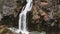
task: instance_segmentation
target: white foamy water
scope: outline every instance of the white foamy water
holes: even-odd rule
[[[27,21],[26,23],[27,17],[26,19],[27,15],[26,17],[28,11],[31,11],[33,3],[31,2],[34,0],[26,0],[27,2],[26,6],[25,6],[24,6],[20,14],[19,15],[19,29],[9,28],[7,28],[14,32],[18,33],[21,32],[23,34],[29,34],[28,30],[27,29]],[[25,7],[25,10],[24,8]]]
[[[27,16],[26,15],[28,11],[30,11],[32,9],[32,0],[26,0],[27,2],[25,9],[24,9],[24,6],[20,14],[19,14],[19,30],[23,33],[25,34],[28,34],[28,30],[27,30],[27,24],[26,24],[26,20],[27,18],[26,18]],[[24,10],[23,9],[24,9]]]

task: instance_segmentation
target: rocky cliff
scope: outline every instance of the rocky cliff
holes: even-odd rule
[[[57,2],[60,0],[56,1],[58,0],[33,0],[34,4],[33,2],[33,7],[32,11],[28,13],[28,22],[29,26],[28,24],[30,30],[31,30],[35,31],[33,30],[38,31],[48,31],[50,27],[51,29],[51,31],[56,31],[54,29],[60,28],[59,24],[58,26],[60,19],[60,15],[58,15],[60,12],[59,8],[60,9],[59,7],[60,3],[59,5],[60,2]]]
[[[60,0],[56,1],[58,0],[33,0],[33,6],[31,11],[27,13],[27,18],[28,22],[27,20],[28,24],[28,27],[29,31],[49,31],[51,28],[51,31],[53,31],[57,30],[57,27],[59,31],[60,25],[60,1],[59,3]],[[18,24],[19,17],[19,13],[20,13],[24,5],[26,5],[26,0],[0,0],[0,25],[5,25],[9,27],[11,27],[12,26],[17,28]],[[50,29],[49,30],[49,28],[50,28]]]

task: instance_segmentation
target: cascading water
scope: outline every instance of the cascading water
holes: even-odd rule
[[[19,15],[19,29],[11,28],[7,28],[9,29],[13,32],[19,33],[20,32],[23,34],[29,34],[28,30],[27,29],[26,18],[27,20],[26,15],[28,11],[31,11],[33,3],[31,2],[34,0],[26,0],[27,2],[26,6],[24,6],[20,14]]]
[[[19,15],[19,31],[23,33],[28,34],[26,21],[27,18],[26,17],[27,12],[31,10],[32,8],[32,0],[26,0],[27,2],[26,7],[25,5],[25,9],[24,10],[24,6],[20,14]]]

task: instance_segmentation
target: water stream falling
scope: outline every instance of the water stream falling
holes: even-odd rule
[[[31,10],[32,8],[32,0],[26,0],[27,2],[26,6],[25,6],[24,6],[20,14],[19,15],[19,30],[20,32],[28,34],[27,26],[26,21],[27,18],[26,17],[27,12]],[[24,8],[25,7],[25,10]]]
[[[31,11],[33,3],[31,2],[34,0],[26,0],[27,2],[26,6],[24,6],[20,14],[19,15],[19,29],[11,28],[7,28],[14,32],[18,33],[21,32],[23,34],[29,34],[28,30],[27,29],[27,23],[26,25],[27,21],[26,23],[27,17],[26,19],[27,15],[26,17],[28,11]]]

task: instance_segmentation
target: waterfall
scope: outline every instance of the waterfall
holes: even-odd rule
[[[27,2],[26,6],[23,7],[21,13],[19,15],[19,29],[15,29],[14,27],[8,28],[9,29],[13,32],[20,33],[21,32],[23,34],[29,34],[28,30],[27,29],[27,23],[26,25],[27,21],[26,23],[27,17],[26,19],[27,15],[26,17],[28,11],[31,11],[33,3],[31,2],[34,0],[26,0]]]
[[[28,34],[27,26],[26,21],[27,20],[26,15],[28,11],[31,11],[32,7],[33,3],[32,5],[32,0],[26,0],[27,2],[26,6],[25,6],[24,6],[20,14],[19,15],[19,31],[25,34]],[[25,7],[25,10],[24,8]]]

